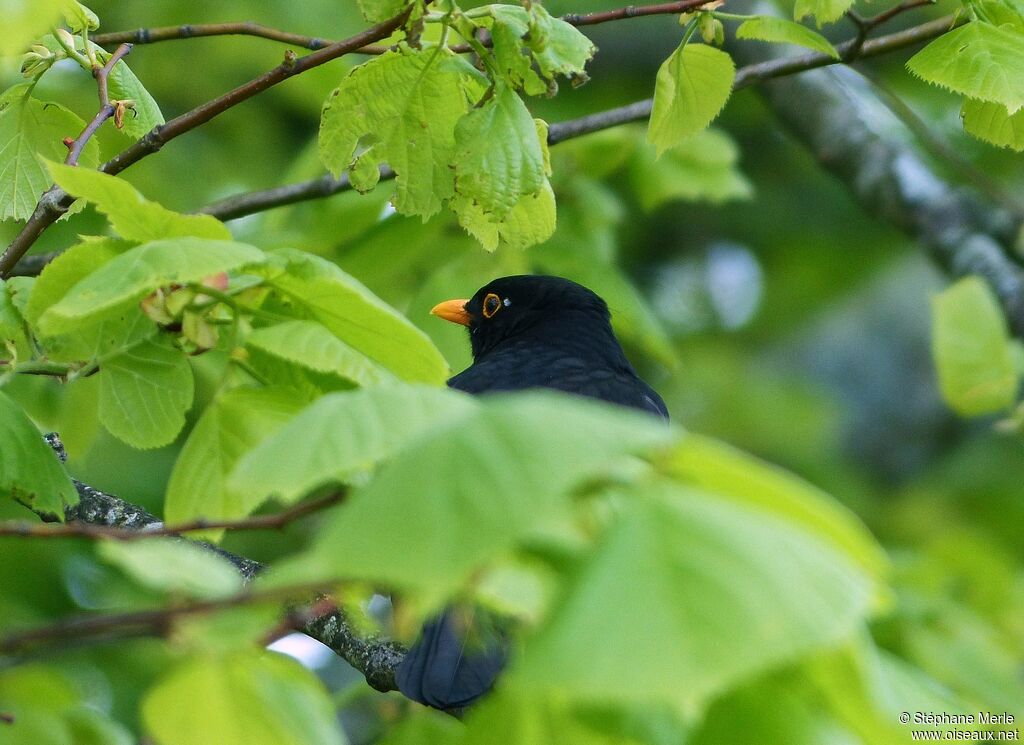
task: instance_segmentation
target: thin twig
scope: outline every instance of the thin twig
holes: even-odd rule
[[[139,140],[100,167],[102,172],[114,175],[160,149],[168,142],[209,121],[220,114],[273,86],[287,79],[351,52],[367,44],[387,37],[402,24],[407,16],[407,12],[343,41],[297,59],[292,51],[286,53],[284,62],[266,73],[190,111],[154,128]],[[5,278],[44,230],[55,222],[66,210],[73,200],[62,189],[51,189],[42,198],[26,224],[0,258],[0,278]]]
[[[916,8],[935,4],[937,0],[905,0],[899,4],[868,18],[861,20],[868,31],[872,30],[905,12]]]
[[[99,637],[114,631],[142,630],[163,635],[169,631],[174,620],[180,617],[198,615],[240,606],[268,602],[278,602],[324,592],[332,583],[320,582],[256,591],[246,591],[226,598],[188,603],[156,609],[123,613],[71,617],[50,625],[10,633],[0,639],[0,653],[7,654],[23,651],[40,643],[61,642],[70,638],[78,641],[91,637]]]
[[[346,173],[339,177],[325,176],[303,182],[240,194],[203,207],[199,211],[226,221],[285,205],[326,197],[352,189]],[[631,122],[644,120],[650,116],[653,99],[645,99],[631,104],[566,121],[551,124],[548,133],[548,144],[553,145],[587,134]],[[735,91],[772,78],[793,74],[839,62],[828,54],[811,53],[745,66],[737,72],[734,84]],[[941,34],[950,28],[954,21],[952,15],[912,28],[865,42],[856,58],[872,57],[925,41]],[[395,173],[386,166],[381,169],[381,180],[394,179]],[[836,47],[842,53],[849,52],[856,40],[850,40]]]
[[[583,14],[568,14],[561,17],[563,21],[577,27],[593,25],[614,21],[660,14],[681,14],[706,4],[712,0],[681,0],[681,1],[642,6],[629,6],[613,10]]]
[[[306,622],[306,617],[301,618],[303,632],[326,645],[364,675],[368,683],[377,690],[387,691],[396,689],[395,671],[406,651],[398,642],[366,635],[365,629],[351,622],[343,610],[336,608]],[[137,530],[155,530],[160,523],[159,519],[142,508],[113,495],[100,491],[73,479],[80,501],[75,505],[64,509],[64,517],[67,522],[78,522]],[[227,551],[209,543],[195,541],[198,545],[225,558],[238,570],[244,581],[249,582],[264,568],[259,562]],[[44,437],[61,462],[66,462],[67,455],[59,436],[54,432]],[[36,511],[45,521],[54,521],[57,517],[44,511]],[[103,638],[99,635],[91,640],[95,642]]]
[[[319,499],[303,502],[279,513],[255,516],[233,520],[216,520],[198,519],[183,523],[168,526],[158,523],[140,530],[76,522],[60,523],[32,523],[21,521],[0,522],[0,536],[39,537],[47,538],[60,537],[81,537],[95,539],[112,539],[124,541],[138,540],[158,536],[176,536],[187,533],[209,530],[223,530],[238,531],[280,529],[296,520],[339,503],[345,496],[343,492],[335,492]]]
[[[95,34],[90,36],[92,41],[101,46],[127,42],[135,44],[146,44],[164,41],[228,35],[240,35],[256,37],[277,41],[311,50],[319,50],[337,43],[333,40],[298,34],[270,27],[250,21],[204,24],[188,24]],[[583,14],[569,14],[560,19],[574,26],[588,26],[607,22],[653,15],[682,13],[707,4],[713,0],[682,0],[680,1],[644,6],[629,6],[615,10]],[[369,44],[353,50],[354,54],[380,54],[387,51],[387,47]],[[464,53],[472,51],[469,44],[457,44],[449,48],[456,53]]]
[[[80,135],[69,144],[69,151],[63,163],[69,165],[77,165],[79,158],[87,143],[103,123],[115,114],[115,106],[110,102],[108,88],[108,77],[115,64],[132,51],[132,44],[125,43],[120,45],[102,67],[94,67],[92,72],[97,84],[100,107],[93,119],[88,123]]]

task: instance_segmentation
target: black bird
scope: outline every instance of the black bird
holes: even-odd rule
[[[450,300],[436,305],[430,313],[468,328],[474,364],[448,381],[450,387],[475,394],[538,388],[549,388],[643,410],[668,419],[668,411],[661,397],[634,372],[612,330],[607,305],[598,295],[576,283],[560,277],[527,275],[498,278],[480,289],[470,300]],[[399,690],[413,700],[447,711],[459,711],[488,691],[505,663],[507,648],[503,635],[450,609],[425,625],[420,638],[396,670]]]

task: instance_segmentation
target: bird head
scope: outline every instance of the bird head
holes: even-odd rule
[[[574,282],[560,277],[536,275],[519,275],[495,279],[477,291],[471,299],[448,300],[435,306],[430,313],[444,319],[468,327],[474,359],[478,359],[505,341],[533,336],[553,338],[557,336],[570,342],[575,338],[611,335],[608,308],[604,301],[592,291]]]

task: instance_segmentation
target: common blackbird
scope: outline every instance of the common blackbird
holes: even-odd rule
[[[470,300],[449,300],[434,307],[430,313],[468,328],[474,364],[448,381],[450,387],[475,394],[538,388],[554,389],[643,410],[668,419],[668,411],[662,398],[636,374],[612,331],[608,306],[597,294],[578,284],[560,277],[527,275],[498,278],[480,289]],[[506,661],[507,643],[501,634],[451,609],[425,624],[420,637],[397,669],[397,685],[405,696],[438,709],[455,712],[467,706],[489,690]]]

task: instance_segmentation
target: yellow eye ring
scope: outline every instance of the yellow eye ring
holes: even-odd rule
[[[502,306],[502,302],[499,296],[494,293],[489,293],[484,299],[482,306],[482,311],[483,315],[486,319],[490,319],[499,311]]]

